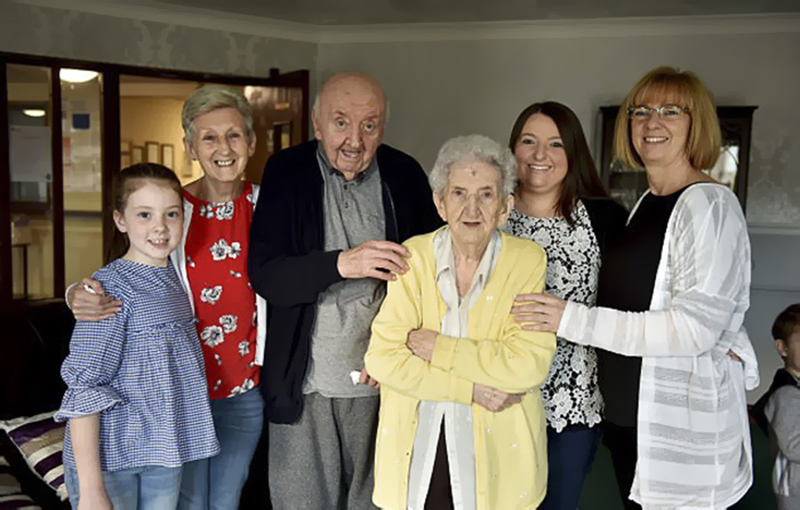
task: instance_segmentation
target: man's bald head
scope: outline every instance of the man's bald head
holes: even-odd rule
[[[388,102],[384,92],[376,80],[370,76],[362,73],[350,72],[344,72],[336,74],[325,81],[315,97],[312,114],[319,115],[322,101],[322,97],[326,92],[337,91],[340,87],[346,90],[353,90],[358,89],[364,91],[368,91],[378,97],[384,108],[384,118]]]
[[[316,138],[322,143],[329,162],[349,178],[353,178],[369,166],[382,139],[386,113],[386,98],[381,88],[373,78],[359,73],[339,73],[327,80],[323,85],[315,101],[312,116]]]

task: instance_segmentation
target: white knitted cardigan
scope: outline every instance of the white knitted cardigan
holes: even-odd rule
[[[649,311],[625,312],[568,302],[557,335],[582,345],[589,345],[626,355],[642,357],[637,425],[638,462],[630,497],[646,508],[716,509],[731,506],[746,493],[753,479],[752,456],[745,392],[758,386],[759,378],[755,353],[742,323],[749,304],[750,276],[750,247],[744,215],[735,195],[721,184],[699,183],[688,188],[678,200],[669,219]],[[741,358],[741,363],[728,356],[729,349]]]

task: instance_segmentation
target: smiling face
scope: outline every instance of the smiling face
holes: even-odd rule
[[[569,165],[565,148],[556,124],[549,116],[539,113],[530,116],[526,122],[515,145],[514,153],[518,166],[518,175],[522,191],[539,195],[544,195],[556,198],[560,195],[561,185],[567,174]]]
[[[164,267],[170,254],[182,240],[183,230],[183,208],[182,197],[170,186],[157,180],[147,180],[143,185],[128,195],[123,211],[114,211],[113,218],[118,229],[127,235],[130,246],[123,258],[151,266]]]
[[[688,164],[687,144],[691,123],[691,116],[687,113],[683,113],[674,117],[663,119],[654,111],[649,117],[641,118],[634,118],[630,120],[631,137],[634,148],[645,166],[672,166],[678,164]],[[666,106],[685,106],[675,94],[655,94],[650,97],[645,98],[633,106],[644,106],[654,109]]]
[[[386,106],[383,94],[378,85],[366,77],[355,75],[341,75],[333,78],[326,83],[320,96],[319,109],[314,111],[312,117],[316,139],[322,143],[326,155],[331,165],[340,171],[348,178],[353,178],[368,167],[381,143],[384,127]]]
[[[482,161],[453,163],[449,169],[447,185],[441,194],[434,193],[434,201],[441,218],[449,225],[455,242],[463,246],[475,246],[485,248],[493,231],[502,225],[507,219],[513,204],[513,196],[501,197],[500,180],[500,171],[490,164]]]
[[[199,162],[207,179],[223,183],[235,182],[241,179],[250,156],[254,155],[255,147],[255,137],[248,142],[243,116],[234,108],[220,108],[201,115],[194,119],[194,138],[191,142],[184,140],[187,151],[193,159]]]

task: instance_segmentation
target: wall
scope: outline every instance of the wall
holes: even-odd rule
[[[696,70],[716,94],[719,103],[757,105],[754,123],[748,206],[754,262],[752,306],[746,322],[761,360],[763,379],[769,380],[778,361],[768,337],[770,323],[779,310],[790,302],[800,302],[800,273],[795,265],[800,241],[800,176],[792,163],[800,160],[797,85],[800,81],[800,19],[797,15],[677,19],[567,22],[550,21],[527,24],[501,24],[488,28],[427,27],[416,31],[388,26],[373,28],[326,28],[315,35],[295,37],[279,29],[268,38],[272,25],[224,20],[189,24],[189,17],[151,15],[113,16],[6,2],[0,22],[0,50],[116,63],[264,77],[272,66],[284,70],[309,69],[316,78],[311,91],[337,70],[359,70],[373,75],[384,85],[393,110],[385,141],[413,154],[429,169],[442,142],[454,135],[479,132],[504,141],[517,112],[534,101],[549,99],[565,102],[575,110],[593,141],[598,106],[618,103],[640,74],[661,63]],[[97,3],[97,13],[107,7]]]
[[[110,8],[126,8],[121,4],[99,3],[75,5],[75,10],[68,10],[68,1],[51,2],[65,8],[32,5],[36,3],[3,2],[0,18],[0,52],[58,57],[108,63],[256,77],[268,77],[270,68],[278,67],[282,72],[308,68],[314,74],[317,43],[269,37],[263,25],[229,23],[226,29],[213,27],[215,19],[198,20],[182,13],[175,13],[171,16],[150,12],[129,12],[130,16],[103,15]],[[66,280],[70,282],[89,275],[102,264],[102,239],[97,219],[85,214],[73,214],[66,217]],[[52,228],[47,218],[30,222],[34,242],[29,253],[29,284],[32,295],[49,294],[48,288],[52,288]],[[183,155],[181,139],[172,133],[180,127],[180,103],[176,111],[170,108],[171,113],[153,112],[154,118],[166,117],[164,121],[154,125],[157,131],[165,130],[175,149],[176,169]],[[87,200],[74,200],[73,193],[64,195],[66,207],[86,208]],[[14,253],[15,280],[21,280],[21,253]],[[129,133],[123,124],[121,137],[134,139],[139,144],[138,133]],[[125,107],[128,100],[123,100],[123,115],[137,116],[137,112]],[[145,138],[166,143],[165,138]],[[195,164],[194,178],[200,174]],[[96,206],[100,203],[95,199],[90,205]]]
[[[121,139],[131,141],[132,145],[144,147],[146,142],[156,142],[160,144],[173,144],[173,167],[184,185],[200,176],[199,166],[191,165],[192,175],[183,174],[184,160],[183,131],[181,125],[181,112],[184,100],[178,98],[150,97],[123,97],[120,101],[120,117]]]
[[[751,287],[751,307],[746,316],[745,325],[757,350],[762,378],[762,383],[757,394],[767,390],[775,370],[784,364],[774,348],[771,336],[771,327],[778,313],[793,303],[800,303],[800,235],[780,235],[765,233],[759,229],[751,229],[750,237],[752,248],[753,274],[753,283]]]
[[[745,320],[761,362],[762,386],[750,399],[765,391],[780,360],[774,351],[769,332],[773,317],[790,302],[800,302],[800,268],[796,265],[800,246],[800,178],[794,162],[800,161],[800,102],[796,93],[800,77],[800,24],[783,33],[772,33],[762,24],[756,33],[745,27],[741,32],[704,35],[678,27],[674,35],[663,25],[653,32],[661,35],[635,35],[629,26],[612,27],[597,36],[584,36],[574,27],[564,27],[570,38],[551,33],[539,39],[528,34],[511,40],[501,40],[502,34],[490,33],[491,39],[467,40],[460,34],[422,32],[423,41],[402,41],[402,36],[386,31],[393,42],[379,42],[379,36],[368,32],[369,41],[321,44],[317,64],[318,84],[340,69],[360,70],[375,76],[387,91],[392,111],[384,141],[415,155],[429,170],[442,143],[452,136],[477,132],[505,143],[514,119],[524,107],[536,101],[551,99],[566,103],[576,111],[592,144],[595,136],[598,106],[618,104],[639,76],[656,65],[667,64],[694,70],[708,83],[720,104],[759,106],[755,114],[747,214],[751,229],[754,268],[751,310]]]
[[[668,64],[697,71],[711,88],[720,104],[757,105],[754,121],[748,212],[751,222],[800,226],[800,172],[793,171],[788,162],[800,160],[800,142],[796,141],[800,103],[797,99],[797,85],[800,81],[800,24],[796,33],[657,36],[616,36],[530,39],[524,40],[445,41],[321,44],[316,68],[321,81],[339,69],[361,70],[374,76],[385,86],[393,112],[401,112],[390,119],[385,140],[417,156],[425,168],[430,168],[443,141],[452,136],[477,132],[505,142],[517,113],[532,102],[549,99],[565,102],[576,111],[592,141],[595,129],[596,113],[599,106],[619,103],[638,77],[655,65]]]
[[[231,30],[217,30],[140,19],[145,18],[153,19],[188,20],[189,16],[152,15],[129,18],[17,3],[4,2],[0,19],[0,51],[79,59],[100,62],[248,76],[267,77],[271,67],[278,67],[283,72],[307,68],[313,73],[317,44],[236,32],[234,24]],[[104,5],[97,3],[88,9],[85,5],[79,7],[83,10],[103,11]]]

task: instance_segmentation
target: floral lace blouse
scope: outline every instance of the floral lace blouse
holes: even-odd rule
[[[531,217],[513,209],[504,228],[505,232],[534,241],[545,249],[548,259],[546,282],[546,291],[560,298],[591,306],[595,304],[599,270],[601,261],[600,250],[586,208],[580,201],[573,212],[575,224],[571,227],[563,217]],[[582,424],[592,426],[601,423],[603,403],[597,380],[597,356],[593,348],[574,344],[558,337],[557,348],[548,378],[541,388],[548,426],[560,432],[569,425]]]
[[[258,384],[260,368],[254,364],[257,335],[255,294],[250,285],[246,267],[250,226],[252,222],[253,206],[252,184],[247,183],[240,197],[233,201],[217,203],[204,202],[186,192],[183,196],[193,204],[193,215],[185,243],[187,271],[198,320],[197,328],[204,357],[210,398],[215,399],[233,397],[249,391]]]

